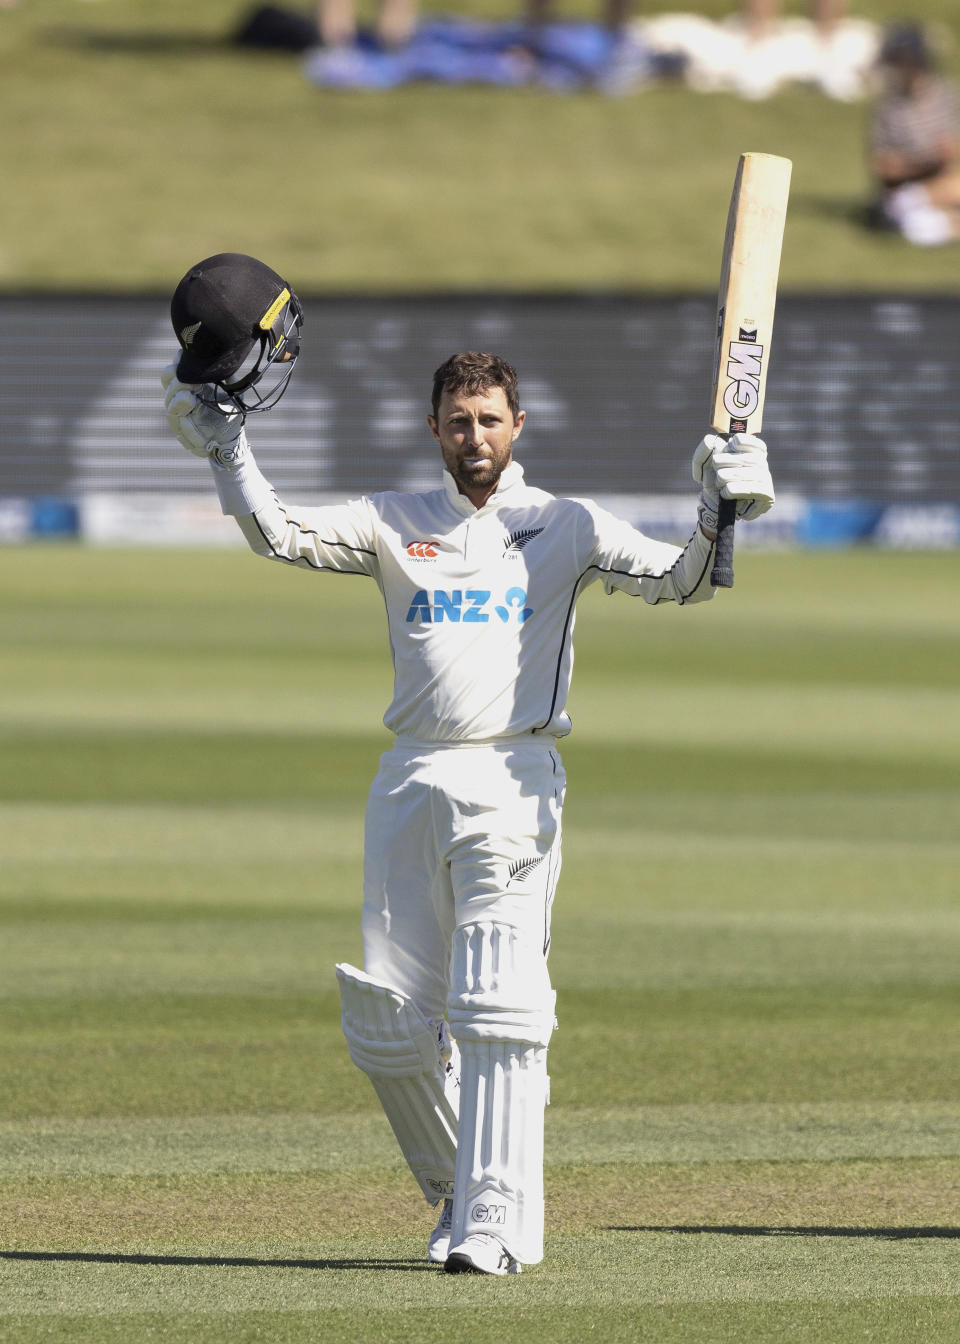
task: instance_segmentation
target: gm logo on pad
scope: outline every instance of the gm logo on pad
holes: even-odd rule
[[[476,1222],[502,1225],[506,1223],[506,1206],[501,1204],[478,1204],[471,1209],[471,1219]]]

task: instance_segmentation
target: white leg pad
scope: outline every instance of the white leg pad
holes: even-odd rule
[[[547,1046],[554,1027],[555,994],[551,987],[542,948],[517,928],[493,922],[481,922],[455,930],[448,1015],[461,1052],[461,1102],[451,1241],[453,1248],[467,1237],[483,1233],[495,1235],[518,1262],[532,1264],[542,1261],[544,1212],[543,1177],[544,1109],[548,1099]]]
[[[448,1015],[452,1031],[459,1042],[468,1039],[492,1039],[547,1046],[555,1024],[555,993],[552,989],[542,948],[518,928],[490,921],[457,928],[453,940]]]
[[[468,1236],[490,1233],[498,1238],[515,1259],[526,1264],[539,1263],[543,1257],[544,1211],[543,1170],[544,1112],[547,1096],[546,1048],[487,1040],[464,1042],[461,1049],[461,1081],[463,1097],[456,1171],[451,1247],[457,1246]]]
[[[452,1195],[456,1160],[459,1089],[459,1052],[444,1023],[431,1024],[405,994],[349,965],[340,963],[336,968],[341,996],[343,1030],[353,1062],[369,1077],[409,1167],[430,1204]]]

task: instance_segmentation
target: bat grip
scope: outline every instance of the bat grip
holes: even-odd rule
[[[719,503],[714,563],[711,575],[711,584],[715,587],[731,588],[734,584],[733,557],[734,545],[734,534],[737,500],[721,497]]]

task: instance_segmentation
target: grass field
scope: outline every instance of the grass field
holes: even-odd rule
[[[957,621],[960,556],[873,553],[741,556],[737,589],[704,609],[653,611],[621,597],[582,603],[568,767],[567,840],[551,955],[561,1023],[551,1051],[547,1260],[518,1279],[461,1281],[428,1269],[422,1258],[431,1219],[340,1036],[332,962],[358,958],[360,823],[366,785],[385,740],[377,724],[388,693],[388,660],[377,593],[266,565],[243,553],[134,553],[41,547],[5,550],[0,568],[0,739],[0,1178],[2,1186],[0,1340],[239,1344],[244,1341],[515,1342],[955,1342],[960,1314],[960,963]]]
[[[588,91],[567,97],[536,89],[409,87],[384,94],[325,92],[308,83],[296,58],[240,49],[227,41],[251,5],[232,0],[97,0],[26,0],[0,14],[0,113],[8,130],[0,147],[0,287],[9,291],[58,289],[170,292],[189,264],[214,252],[239,249],[262,257],[293,280],[300,292],[623,288],[662,291],[714,291],[731,178],[741,150],[766,150],[794,159],[792,205],[781,270],[784,289],[957,292],[957,248],[915,248],[863,228],[862,214],[871,190],[863,160],[868,104],[840,104],[800,89],[759,104],[662,85],[614,99]],[[949,70],[960,67],[960,18],[955,0],[924,0],[922,17],[937,26]],[[456,6],[424,4],[424,10],[512,18],[520,7],[511,0],[459,0]],[[738,0],[653,5],[639,0],[638,15],[680,9],[718,17],[737,11]],[[911,10],[905,0],[857,0],[849,13],[881,23]],[[594,0],[565,0],[557,13],[596,17]],[[787,0],[787,13],[804,13],[803,0]]]

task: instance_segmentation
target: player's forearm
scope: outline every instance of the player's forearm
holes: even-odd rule
[[[654,605],[669,601],[684,605],[711,600],[715,591],[710,581],[714,552],[714,540],[707,537],[699,525],[684,549],[671,548],[673,555],[661,572],[646,576],[640,581],[640,593],[648,603]]]
[[[248,454],[239,467],[224,469],[211,460],[211,467],[223,514],[234,517],[243,536],[254,553],[268,559],[294,559],[282,553],[269,538],[283,530],[284,514],[273,490],[260,471],[252,456]],[[258,521],[258,514],[263,516],[263,522]]]
[[[367,515],[361,503],[311,508],[300,508],[283,504],[256,464],[246,444],[245,451],[236,463],[224,467],[211,459],[212,473],[224,513],[235,517],[241,532],[253,552],[265,558],[316,570],[356,574],[373,574],[375,567],[375,541],[370,532]]]
[[[209,460],[222,511],[225,515],[239,517],[255,513],[273,498],[273,490],[262,474],[248,446],[241,457],[233,464],[221,465],[212,456]]]
[[[210,459],[211,470],[223,513],[235,518],[246,541],[255,553],[266,558],[277,558],[255,518],[258,511],[262,510],[268,513],[274,509],[281,513],[274,491],[261,472],[248,449],[240,462],[230,466],[220,466],[214,459]]]

